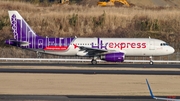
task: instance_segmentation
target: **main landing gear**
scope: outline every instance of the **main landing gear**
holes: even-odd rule
[[[97,60],[96,59],[92,59],[91,62],[92,65],[96,65],[97,64]]]
[[[96,65],[97,63],[97,57],[94,57],[91,61],[92,66],[93,65]]]
[[[150,58],[150,60],[149,64],[152,65],[154,64],[153,59],[152,61],[152,56],[148,57]]]

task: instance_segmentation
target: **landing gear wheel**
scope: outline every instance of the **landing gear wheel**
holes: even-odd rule
[[[92,58],[91,63],[93,65],[97,64],[97,62],[94,58],[93,60]]]
[[[151,60],[149,64],[152,65],[155,63],[152,61]]]
[[[152,57],[153,56],[148,57],[150,58],[150,60],[149,64],[152,65],[154,64]]]

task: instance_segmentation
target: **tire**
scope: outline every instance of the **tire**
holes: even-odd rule
[[[149,64],[152,65],[155,63],[152,61],[151,60]]]
[[[96,65],[97,63],[97,61],[93,59],[92,59],[91,63],[92,65]]]

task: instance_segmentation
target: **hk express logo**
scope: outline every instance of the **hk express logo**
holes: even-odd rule
[[[15,39],[17,39],[18,35],[17,30],[17,22],[16,15],[13,14],[11,18],[12,30],[13,30],[14,38]]]
[[[92,48],[101,49],[105,49],[106,51],[108,47],[108,49],[115,48],[119,48],[121,50],[125,48],[146,48],[146,43],[144,42],[110,42],[104,43],[102,42],[104,41],[99,38],[97,38],[97,44],[93,42],[92,43]]]

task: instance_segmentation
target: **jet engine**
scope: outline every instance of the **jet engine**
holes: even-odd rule
[[[125,54],[121,52],[117,52],[119,53],[109,53],[101,55],[101,60],[104,60],[108,62],[123,62],[125,57]]]

